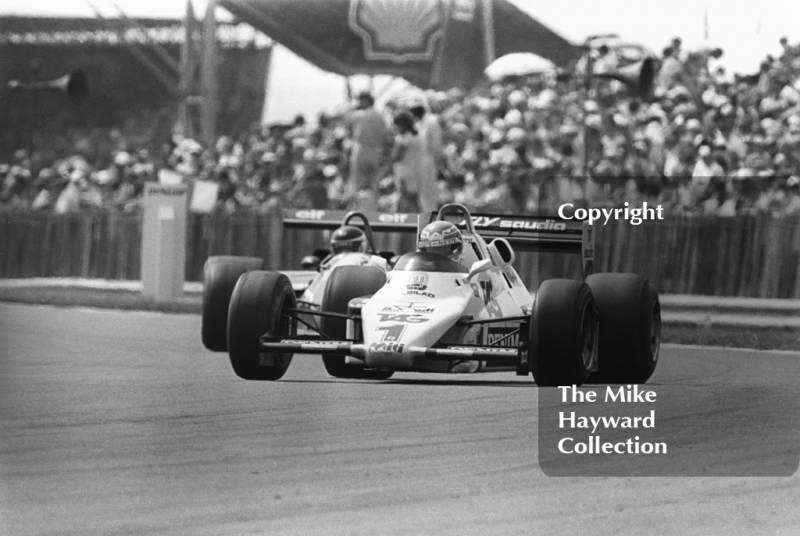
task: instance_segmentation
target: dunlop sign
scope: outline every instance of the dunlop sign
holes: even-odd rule
[[[144,293],[155,297],[156,301],[162,301],[182,295],[184,279],[187,204],[187,189],[185,185],[167,185],[156,182],[145,183],[143,230],[142,235],[142,267],[141,271]]]

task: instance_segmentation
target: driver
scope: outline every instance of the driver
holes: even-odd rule
[[[366,238],[364,232],[356,226],[344,225],[337,229],[332,234],[330,244],[331,251],[334,255],[346,252],[366,252]]]
[[[443,255],[456,262],[460,263],[463,256],[463,239],[460,231],[453,222],[443,221],[436,221],[427,225],[420,234],[418,249],[423,252],[434,253]]]

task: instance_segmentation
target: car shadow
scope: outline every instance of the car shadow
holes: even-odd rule
[[[444,386],[467,387],[484,386],[518,388],[529,388],[536,385],[532,380],[530,382],[518,381],[474,380],[436,379],[412,379],[400,378],[396,379],[392,378],[384,380],[372,380],[328,378],[326,379],[282,379],[280,383],[300,383],[323,384],[383,384],[389,386],[404,386],[408,385],[425,386]]]
[[[530,382],[518,381],[482,380],[458,380],[452,379],[448,380],[442,379],[387,379],[385,383],[400,385],[419,385],[464,386],[491,386],[506,387],[527,388],[536,384],[531,380]]]

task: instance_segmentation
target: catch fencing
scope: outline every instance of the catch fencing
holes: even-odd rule
[[[732,218],[678,215],[662,221],[633,226],[624,221],[597,227],[596,272],[635,272],[650,277],[661,293],[772,298],[800,298],[800,218],[765,215],[743,215]],[[140,279],[141,261],[141,213],[97,212],[63,215],[27,213],[7,213],[0,216],[0,278],[71,277],[134,280]],[[302,257],[327,244],[324,231],[283,229],[279,214],[249,214],[188,215],[185,276],[187,281],[202,281],[204,261],[211,255],[241,255],[262,257],[269,270],[299,269]],[[542,280],[553,277],[580,277],[579,256],[518,252],[515,267],[531,288]],[[414,234],[374,232],[378,248],[399,253],[410,251],[414,246]]]

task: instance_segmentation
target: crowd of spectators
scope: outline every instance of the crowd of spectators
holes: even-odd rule
[[[696,212],[726,216],[749,212],[800,213],[800,49],[782,38],[783,54],[765,59],[757,75],[733,77],[717,64],[721,49],[683,52],[679,38],[663,50],[652,96],[644,99],[632,94],[622,81],[595,80],[590,85],[578,74],[566,76],[550,72],[489,82],[471,91],[426,92],[423,96],[431,116],[438,116],[443,134],[443,155],[439,161],[438,202],[460,201],[477,211],[505,213],[553,213],[562,202],[584,203],[590,206],[620,206],[623,202],[661,204],[667,212]],[[157,180],[161,172],[179,174],[188,184],[214,184],[213,210],[230,212],[244,210],[268,212],[280,207],[349,208],[354,198],[348,188],[352,129],[347,111],[320,116],[313,125],[300,116],[291,124],[254,127],[233,137],[222,136],[212,148],[177,135],[156,149],[111,136],[117,148],[98,157],[80,148],[92,142],[78,139],[73,154],[36,169],[29,153],[22,149],[0,167],[0,208],[5,211],[137,210],[145,181]],[[390,164],[382,168],[375,187],[379,210],[397,210],[400,199]],[[388,126],[397,114],[420,103],[420,93],[410,98],[402,95],[381,105]],[[615,57],[615,48],[603,47],[595,59],[595,73],[622,68],[631,58]]]

